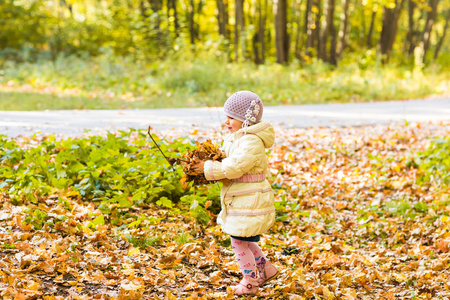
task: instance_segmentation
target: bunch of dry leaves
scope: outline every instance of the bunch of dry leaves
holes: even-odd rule
[[[196,141],[197,148],[193,150],[187,150],[185,154],[183,154],[181,158],[168,157],[168,160],[171,165],[177,164],[181,166],[183,169],[184,174],[181,180],[183,182],[188,183],[192,182],[194,186],[214,183],[217,181],[210,181],[206,179],[204,174],[198,174],[194,173],[191,169],[193,164],[200,160],[203,161],[211,160],[214,161],[222,161],[226,157],[217,144],[212,143],[210,139],[205,140],[207,141],[201,142]]]

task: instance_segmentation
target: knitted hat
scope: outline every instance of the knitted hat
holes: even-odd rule
[[[242,122],[247,123],[247,125],[253,125],[260,122],[263,114],[263,104],[260,98],[254,93],[250,91],[239,91],[230,96],[226,101],[224,105],[224,113],[228,116],[238,120]]]

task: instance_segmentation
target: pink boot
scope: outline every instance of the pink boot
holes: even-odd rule
[[[244,295],[248,294],[255,295],[258,290],[259,285],[258,282],[258,278],[252,278],[249,276],[245,276],[242,280],[237,286],[233,286],[232,289],[234,290],[234,294],[237,295]]]
[[[273,279],[276,278],[279,272],[275,266],[269,261],[268,260],[262,265],[257,266],[257,267],[259,274],[259,286],[261,286]]]

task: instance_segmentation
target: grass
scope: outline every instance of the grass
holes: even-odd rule
[[[104,56],[95,58],[61,57],[55,62],[45,61],[30,63],[3,62],[0,68],[0,110],[108,109],[188,107],[221,106],[228,96],[237,90],[248,89],[258,93],[266,105],[359,102],[424,98],[433,95],[442,95],[448,92],[450,81],[449,73],[434,65],[423,72],[415,72],[406,67],[386,66],[382,67],[376,63],[369,66],[347,62],[333,71],[328,65],[318,62],[303,67],[293,64],[287,67],[274,64],[259,66],[249,63],[230,63],[213,58],[193,59],[169,59],[165,61],[147,63],[112,57]]]
[[[68,96],[64,98],[54,94],[47,94],[24,92],[0,92],[0,110],[15,111],[40,110],[89,109],[98,109],[105,108],[105,101],[100,98],[91,98],[84,96],[72,97]],[[120,108],[122,101],[111,101],[111,108],[115,107]]]

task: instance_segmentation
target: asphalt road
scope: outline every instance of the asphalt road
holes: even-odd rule
[[[221,108],[189,108],[185,109],[152,109],[130,110],[69,110],[47,111],[0,111],[0,134],[4,134],[12,137],[21,135],[28,136],[35,133],[74,136],[80,135],[87,131],[98,133],[108,131],[127,130],[128,128],[145,129],[150,125],[157,130],[200,128],[218,128],[225,119]],[[309,127],[322,126],[357,126],[406,122],[450,122],[450,98],[437,99],[339,104],[308,105],[288,106],[265,106],[263,119],[285,128]]]

